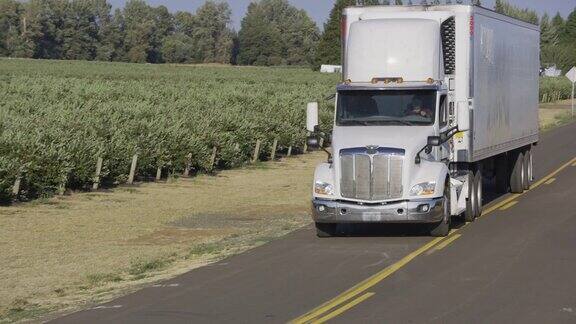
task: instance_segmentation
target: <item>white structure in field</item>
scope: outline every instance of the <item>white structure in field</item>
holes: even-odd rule
[[[323,64],[322,66],[321,64],[320,72],[323,73],[341,73],[342,69],[343,68],[339,65],[327,65]]]
[[[558,69],[555,65],[554,65],[544,69],[543,74],[544,76],[549,77],[557,77],[561,76],[562,72],[562,71]]]

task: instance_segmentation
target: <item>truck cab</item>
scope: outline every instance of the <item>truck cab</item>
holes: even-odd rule
[[[451,217],[461,215],[470,222],[481,215],[483,194],[482,179],[499,177],[512,191],[519,190],[517,182],[521,181],[522,191],[529,185],[532,159],[528,149],[537,141],[537,93],[532,79],[520,89],[523,94],[533,90],[522,113],[519,100],[501,100],[498,106],[484,103],[493,101],[484,90],[494,91],[497,84],[479,84],[487,81],[483,68],[491,58],[493,65],[508,64],[495,57],[473,57],[477,50],[484,53],[487,42],[494,41],[494,30],[502,27],[497,14],[475,6],[456,5],[452,6],[393,6],[353,7],[345,9],[342,20],[343,81],[336,88],[334,121],[331,137],[332,148],[329,160],[317,166],[314,177],[312,204],[313,217],[319,237],[335,235],[339,223],[431,223],[431,235],[444,236],[449,233]],[[310,146],[320,142],[319,138],[326,135],[317,121],[317,104],[310,104],[307,113],[307,127],[310,134]],[[515,132],[503,129],[513,127],[508,119],[520,113],[529,133]],[[515,24],[519,31],[533,35],[535,30],[507,16],[506,23]],[[531,76],[530,66],[537,64],[533,56],[525,56],[529,61],[525,73]],[[479,45],[475,45],[475,28],[480,28],[483,33]],[[503,99],[517,94],[496,92]],[[477,140],[488,147],[475,147]],[[519,165],[511,160],[517,160],[520,153],[522,158]]]

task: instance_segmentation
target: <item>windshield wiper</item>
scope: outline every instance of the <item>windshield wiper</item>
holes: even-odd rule
[[[343,119],[339,122],[343,125],[358,125],[367,126],[369,125],[369,121],[364,120],[352,119]]]
[[[389,118],[382,116],[373,116],[373,117],[353,119],[343,119],[339,121],[343,124],[347,124],[351,123],[368,126],[368,125],[372,124],[372,125],[376,124],[387,123],[396,123],[409,126],[413,126],[415,124],[413,123],[405,120]]]
[[[413,126],[415,124],[413,123],[408,121],[396,119],[392,119],[394,120],[382,120],[378,122],[391,123],[397,123],[409,126]]]

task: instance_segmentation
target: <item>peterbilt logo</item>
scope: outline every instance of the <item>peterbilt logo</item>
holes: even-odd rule
[[[369,145],[367,146],[366,147],[367,151],[365,152],[368,154],[376,154],[379,147],[380,146],[374,145]]]

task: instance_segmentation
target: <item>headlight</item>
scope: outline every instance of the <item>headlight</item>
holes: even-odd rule
[[[436,186],[436,182],[423,182],[425,183],[420,183],[412,187],[410,191],[410,195],[413,196],[417,196],[430,195],[434,194],[435,188]]]
[[[332,185],[328,183],[320,181],[316,181],[314,187],[314,191],[316,194],[327,195],[332,195],[334,194],[334,190]]]

